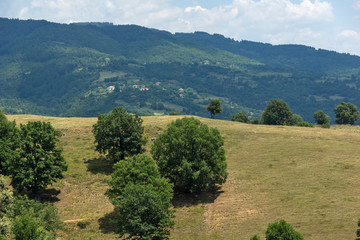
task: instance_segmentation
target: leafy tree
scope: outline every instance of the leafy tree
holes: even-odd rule
[[[236,121],[246,123],[250,123],[250,121],[246,114],[244,112],[240,112],[232,116],[231,120],[234,121]]]
[[[159,194],[164,195],[163,199],[172,198],[173,192],[172,187],[174,186],[168,182],[165,178],[161,177],[160,173],[158,169],[154,160],[148,155],[145,154],[140,156],[134,156],[120,161],[114,165],[114,171],[111,180],[108,181],[110,188],[106,194],[111,198],[116,198],[122,195],[125,187],[129,184],[149,184],[158,190]]]
[[[219,99],[212,99],[207,107],[207,111],[210,112],[212,120],[213,119],[214,119],[215,114],[217,113],[221,113],[222,111],[221,104]]]
[[[336,118],[335,122],[338,124],[349,124],[354,125],[358,120],[360,116],[359,112],[357,107],[351,103],[349,103],[341,102],[334,110],[336,117]]]
[[[48,204],[44,204],[34,200],[31,200],[26,197],[20,197],[15,200],[14,209],[14,218],[12,226],[12,231],[16,239],[21,240],[38,240],[42,239],[47,240],[55,239],[55,230],[61,227],[59,219],[56,210],[53,206]]]
[[[360,219],[359,217],[357,224],[358,228],[359,227],[356,232],[356,236],[357,236],[356,240],[360,240]]]
[[[225,151],[223,147],[224,142],[218,130],[214,128],[210,128],[205,124],[194,118],[187,118],[185,117],[169,124],[168,129],[157,138],[151,148],[151,152],[158,165],[160,172],[164,177],[169,178],[174,185],[176,189],[193,193],[204,190],[210,190],[215,189],[217,184],[221,184],[225,182],[227,177],[225,155]]]
[[[143,136],[144,128],[142,125],[142,119],[137,115],[130,115],[126,110],[121,107],[118,107],[113,109],[111,114],[99,114],[97,123],[93,127],[93,132],[95,136],[96,150],[101,153],[107,154],[107,157],[117,162],[129,156],[144,152],[143,146],[146,142],[146,140]]]
[[[120,161],[114,165],[114,170],[112,178],[109,182],[110,188],[106,193],[110,198],[115,207],[116,212],[118,213],[117,222],[118,231],[122,234],[128,234],[132,237],[142,239],[167,239],[169,234],[169,229],[174,224],[172,220],[174,211],[170,210],[173,193],[172,186],[167,179],[161,177],[155,162],[149,155],[144,155],[140,156],[134,156]]]
[[[284,220],[280,220],[279,222],[274,222],[276,223],[269,224],[265,234],[266,234],[266,240],[302,240],[304,239],[302,235],[294,230],[293,227]]]
[[[11,225],[11,221],[10,217],[12,216],[13,210],[13,203],[14,201],[12,192],[5,187],[5,183],[4,179],[0,174],[0,239],[5,238],[3,239],[7,239],[10,235],[11,231],[10,229]]]
[[[280,99],[272,99],[268,104],[264,111],[262,115],[261,123],[269,125],[287,125],[291,124],[292,119],[292,115],[293,115],[287,103]]]
[[[1,173],[5,175],[7,174],[8,166],[8,164],[13,161],[13,158],[15,154],[15,150],[17,147],[17,137],[18,129],[14,126],[16,125],[15,121],[13,122],[8,121],[8,120],[2,111],[1,109],[0,112],[0,175]]]
[[[314,116],[315,122],[317,124],[322,125],[326,124],[330,124],[330,117],[323,112],[322,110],[317,110],[319,111],[315,112],[313,116]]]
[[[35,193],[63,177],[63,171],[67,171],[67,165],[62,155],[62,150],[56,147],[56,130],[48,123],[38,121],[36,122],[30,122],[25,125],[20,125],[20,130],[19,147],[16,152],[16,155],[9,164],[8,175],[11,176],[11,184],[19,193],[25,188],[34,192]]]
[[[170,209],[171,205],[171,197],[169,196],[165,199],[162,198],[157,189],[151,184],[143,185],[145,184],[134,184],[130,183],[124,188],[120,197],[112,200],[115,207],[115,211],[119,213],[117,220],[117,230],[123,235],[128,234],[130,238],[146,240],[167,239],[170,233],[169,230],[175,223],[171,220],[174,217],[173,210]]]

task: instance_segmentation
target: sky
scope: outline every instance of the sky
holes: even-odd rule
[[[275,44],[301,44],[318,48],[353,54],[360,56],[360,0],[0,0],[0,17],[26,19],[43,19],[53,22],[63,23],[82,22],[110,22],[116,24],[134,24],[173,32],[185,32],[204,31],[211,34],[217,33],[236,40],[247,40]]]

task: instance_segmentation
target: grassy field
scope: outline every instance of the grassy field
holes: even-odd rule
[[[219,192],[211,194],[204,193],[194,197],[180,195],[175,197],[174,204],[176,211],[176,225],[171,234],[171,239],[248,239],[255,234],[259,234],[263,239],[267,224],[283,218],[288,222],[307,239],[313,240],[334,239],[355,239],[356,224],[360,214],[360,179],[357,175],[360,171],[360,128],[347,126],[333,127],[331,129],[252,125],[232,122],[199,118],[206,124],[219,129],[225,140],[229,177]],[[64,179],[49,188],[50,199],[58,209],[60,217],[65,223],[65,229],[59,233],[59,239],[117,239],[118,235],[114,233],[110,223],[113,215],[113,207],[104,193],[107,188],[106,182],[111,173],[112,163],[106,161],[94,151],[92,125],[96,122],[97,118],[58,118],[23,115],[9,115],[8,119],[21,123],[33,120],[49,121],[64,134],[60,139],[69,168]],[[180,116],[143,117],[145,130],[149,138],[155,137],[164,130],[169,123]],[[80,221],[89,221],[90,225],[83,230],[76,225]]]

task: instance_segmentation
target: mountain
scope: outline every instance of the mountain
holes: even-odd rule
[[[359,88],[360,72],[360,57],[298,45],[274,45],[245,41],[236,41],[217,34],[212,35],[201,32],[172,34],[168,32],[134,25],[114,25],[110,23],[89,23],[61,24],[44,21],[8,19],[0,18],[0,107],[9,113],[27,113],[58,116],[95,116],[99,113],[109,112],[118,105],[124,106],[128,111],[142,115],[158,115],[176,112],[209,117],[205,107],[211,98],[220,98],[224,112],[216,115],[217,118],[230,119],[233,114],[243,111],[252,118],[259,117],[267,102],[273,98],[281,98],[289,104],[293,112],[302,115],[306,121],[313,121],[312,114],[320,108],[331,116],[335,106],[341,101],[351,102],[360,106]]]

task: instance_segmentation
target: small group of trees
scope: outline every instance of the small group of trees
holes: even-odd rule
[[[16,128],[16,123],[8,121],[4,113],[0,110],[0,174],[8,176],[11,180],[10,184],[17,193],[17,197],[13,197],[12,192],[5,187],[4,179],[0,176],[0,239],[14,238],[17,239],[55,239],[55,229],[59,228],[59,223],[56,211],[53,206],[29,199],[24,193],[34,195],[37,199],[39,193],[52,183],[63,177],[63,172],[67,170],[67,165],[62,155],[62,150],[56,146],[57,141],[56,136],[56,132],[50,123],[39,122],[29,122],[26,124],[20,124],[20,128]]]
[[[168,129],[159,135],[151,147],[152,157],[148,155],[137,155],[145,152],[143,147],[146,142],[143,133],[142,120],[136,115],[129,114],[121,107],[117,107],[109,114],[100,114],[97,122],[93,127],[93,132],[95,136],[96,149],[115,162],[112,177],[109,183],[110,188],[106,193],[111,200],[118,215],[117,220],[117,229],[121,235],[127,234],[131,237],[142,239],[168,239],[169,230],[174,224],[172,219],[174,215],[171,209],[171,202],[173,195],[173,189],[193,193],[216,189],[218,185],[224,183],[227,177],[225,156],[225,152],[223,147],[224,141],[217,129],[211,128],[194,118],[181,118],[168,125]]]
[[[272,125],[281,125],[313,127],[312,123],[304,122],[301,116],[297,114],[292,113],[287,103],[280,99],[272,99],[268,104],[264,110],[261,119],[261,124]],[[341,102],[334,110],[336,117],[335,123],[340,124],[348,124],[353,125],[360,119],[360,114],[356,106],[350,103]],[[330,117],[321,110],[318,111],[313,114],[315,123],[325,128],[330,128]],[[248,117],[245,113],[241,112],[232,116],[232,121],[236,121],[246,123],[258,123],[257,119],[250,121]]]
[[[11,239],[23,239],[36,240],[40,239],[55,240],[55,230],[60,229],[60,223],[55,207],[49,204],[44,204],[34,200],[28,199],[28,196],[21,196],[14,197],[12,192],[6,188],[4,178],[0,175],[0,240]]]

